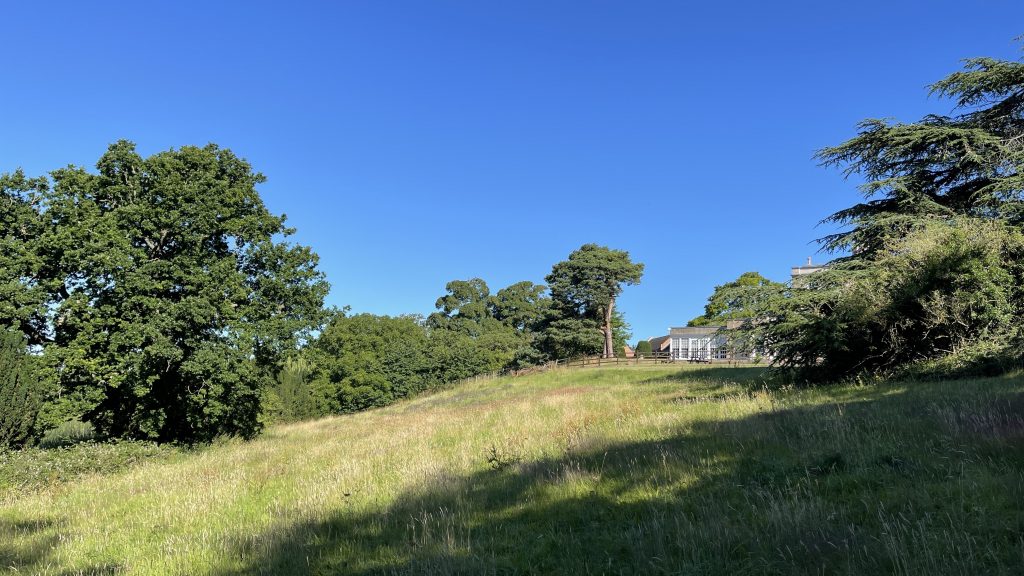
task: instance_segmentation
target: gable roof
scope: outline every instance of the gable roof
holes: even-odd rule
[[[669,334],[668,335],[650,338],[648,340],[651,344],[652,350],[655,351],[668,350],[670,343],[670,338]]]

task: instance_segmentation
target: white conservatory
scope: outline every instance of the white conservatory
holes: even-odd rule
[[[752,354],[744,352],[736,352],[730,348],[730,333],[739,326],[740,322],[731,321],[725,326],[670,327],[670,357],[676,361],[706,362],[727,360],[748,361],[752,359]]]

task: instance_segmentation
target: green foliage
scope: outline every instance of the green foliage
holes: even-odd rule
[[[865,201],[830,216],[826,221],[849,228],[821,240],[827,250],[852,250],[824,271],[807,277],[806,283],[754,304],[759,321],[747,327],[747,333],[773,354],[775,363],[805,379],[835,379],[863,372],[901,372],[918,376],[958,373],[991,373],[1020,364],[1021,329],[1018,320],[1024,312],[1022,224],[1024,220],[1024,150],[1019,139],[1024,130],[1024,64],[977,57],[966,61],[965,68],[932,85],[931,93],[955,100],[955,115],[930,115],[911,125],[872,119],[862,122],[857,136],[839,146],[823,149],[817,155],[824,165],[842,167],[846,176],[862,176]]]
[[[64,483],[88,474],[111,474],[123,471],[144,462],[166,460],[181,453],[181,449],[166,445],[157,445],[151,442],[120,441],[101,443],[86,443],[60,448],[45,449],[31,448],[8,452],[0,451],[0,502],[7,496],[21,495],[59,483]]]
[[[1020,318],[1024,315],[1024,236],[1018,228],[1003,223],[962,217],[953,220],[925,219],[906,237],[885,242],[872,260],[852,260],[813,275],[807,289],[795,289],[764,307],[765,321],[752,328],[764,348],[774,351],[777,365],[797,370],[803,378],[815,380],[834,379],[864,371],[890,371],[916,363],[965,354],[980,347],[1008,352],[1021,340]]]
[[[0,330],[0,449],[20,447],[30,439],[37,417],[40,405],[40,383],[31,366],[31,360],[26,351],[24,338],[19,334],[9,331]]]
[[[636,345],[634,349],[636,355],[646,357],[650,357],[653,352],[652,347],[649,341],[645,340],[640,340]]]
[[[448,293],[437,300],[434,306],[440,311],[437,315],[446,318],[470,322],[479,322],[491,316],[489,307],[490,299],[490,291],[485,281],[479,278],[475,278],[468,280],[457,280],[449,282],[445,288]]]
[[[628,344],[628,340],[633,336],[630,330],[630,326],[625,320],[625,316],[617,309],[613,311],[612,322],[613,347],[614,357],[625,358],[625,348]]]
[[[501,290],[492,296],[485,281],[477,278],[465,281],[452,281],[446,285],[447,294],[437,300],[438,312],[431,314],[427,321],[430,332],[433,380],[440,383],[449,382],[486,373],[518,367],[536,361],[537,357],[532,348],[536,332],[545,312],[549,309],[549,300],[543,294],[546,287],[527,282],[520,282]]]
[[[399,399],[428,388],[431,384],[431,348],[426,329],[416,317],[407,316],[393,317],[364,314],[348,316],[343,313],[335,316],[310,351],[316,365],[312,386],[318,412],[322,414],[348,412],[387,405]]]
[[[765,302],[775,297],[785,285],[774,282],[762,276],[757,272],[745,272],[735,280],[715,287],[713,294],[709,297],[704,314],[691,320],[687,325],[692,326],[724,325],[731,320],[744,320],[754,318]]]
[[[537,341],[537,346],[548,358],[563,359],[597,355],[602,353],[604,345],[601,329],[596,321],[590,319],[570,317],[562,318],[556,316],[549,320]]]
[[[32,343],[43,347],[43,360],[55,378],[40,417],[45,426],[78,417],[94,424],[100,436],[188,442],[207,441],[218,435],[253,436],[259,429],[258,417],[263,387],[270,382],[283,356],[320,324],[327,285],[316,266],[317,258],[308,248],[279,240],[291,233],[283,218],[267,211],[255,188],[265,178],[228,150],[216,146],[186,147],[141,158],[130,142],[113,144],[97,163],[98,174],[74,166],[52,172],[53,186],[15,174],[3,177],[1,201],[15,208],[13,216],[5,216],[0,264],[6,278],[20,279],[1,288],[14,304],[0,303],[0,321],[22,327]]]
[[[508,326],[521,333],[530,333],[538,330],[551,306],[551,299],[545,295],[547,289],[545,285],[540,285],[527,281],[523,281],[511,285],[498,291],[490,300],[489,305],[493,317]]]
[[[89,423],[77,421],[69,421],[61,424],[54,428],[47,430],[43,435],[39,443],[40,447],[45,449],[66,447],[94,440],[96,436],[95,428]]]
[[[546,279],[550,288],[554,311],[564,320],[575,319],[579,328],[590,323],[597,328],[603,337],[601,348],[604,357],[614,357],[615,340],[613,322],[615,301],[625,285],[639,284],[644,268],[643,264],[634,263],[630,260],[628,252],[612,249],[594,244],[587,244],[572,253],[566,261],[555,264]]]
[[[314,372],[315,365],[305,356],[296,356],[287,359],[277,376],[275,382],[266,391],[263,410],[266,417],[270,422],[294,422],[318,416],[317,404],[312,391],[311,382]]]
[[[1024,64],[983,58],[966,60],[965,68],[932,85],[931,93],[955,100],[958,116],[930,115],[915,123],[903,124],[874,119],[862,121],[858,136],[840,145],[818,151],[818,158],[826,165],[843,167],[845,175],[860,175],[868,181],[860,187],[867,200],[829,216],[827,222],[851,226],[849,230],[824,238],[824,245],[831,250],[854,248],[859,255],[868,255],[880,249],[890,238],[903,236],[915,229],[930,217],[949,218],[956,215],[1000,219],[1015,223],[1024,222],[1024,146],[1020,146],[1020,136],[1024,129]]]
[[[40,339],[46,328],[47,302],[45,285],[27,279],[38,278],[40,269],[47,264],[32,252],[31,244],[41,233],[43,222],[39,209],[47,188],[46,178],[29,179],[19,170],[11,174],[0,174],[0,327],[14,327],[15,331],[28,335],[32,345],[42,344]]]

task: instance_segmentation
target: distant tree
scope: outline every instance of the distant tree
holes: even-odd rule
[[[435,327],[451,327],[455,325],[470,329],[473,323],[479,323],[492,316],[490,308],[490,290],[485,281],[479,278],[475,278],[468,280],[454,280],[445,285],[447,293],[436,301],[435,306],[438,310],[428,318],[428,325]]]
[[[625,320],[625,318],[621,311],[616,309],[613,313],[612,323],[613,335],[613,348],[614,356],[624,358],[626,354],[625,350],[629,340],[632,336],[630,325]]]
[[[255,187],[264,180],[248,163],[216,145],[168,150],[143,159],[129,141],[113,144],[97,163],[98,174],[73,166],[52,172],[52,188],[44,180],[27,181],[18,173],[3,179],[4,201],[16,214],[5,213],[0,266],[4,266],[3,293],[16,296],[0,305],[3,322],[19,326],[43,352],[42,358],[56,376],[54,393],[48,396],[40,417],[45,428],[76,417],[94,425],[101,436],[188,442],[205,441],[222,434],[252,436],[257,432],[262,390],[272,379],[283,356],[320,324],[326,285],[312,250],[280,240],[293,232],[265,208]]]
[[[1024,131],[1024,64],[987,58],[973,58],[965,61],[965,68],[932,85],[930,93],[955,100],[955,115],[930,115],[915,123],[905,124],[873,119],[862,121],[858,135],[838,146],[823,149],[816,154],[825,166],[842,166],[847,176],[858,175],[867,180],[860,188],[867,200],[832,215],[825,221],[846,226],[850,229],[822,238],[826,248],[832,250],[853,249],[855,258],[869,258],[890,239],[906,235],[930,218],[948,219],[959,216],[1004,220],[1016,224],[1024,223],[1024,151],[1021,136]]]
[[[311,383],[315,370],[315,366],[306,353],[288,358],[277,375],[274,383],[268,388],[264,404],[264,411],[272,422],[290,422],[303,420],[322,415],[317,409],[317,405],[312,392]]]
[[[562,317],[552,313],[546,322],[543,330],[538,336],[536,345],[546,359],[567,359],[602,354],[603,344],[602,332],[597,322],[593,319],[574,317]]]
[[[735,280],[715,287],[713,294],[709,297],[704,314],[689,321],[688,326],[722,325],[731,320],[746,320],[759,315],[767,302],[778,295],[786,285],[769,280],[756,272],[745,272]]]
[[[652,354],[652,347],[650,342],[646,340],[639,340],[634,348],[634,350],[636,355],[646,357],[650,357]]]
[[[520,332],[531,332],[536,330],[543,320],[547,311],[551,305],[550,298],[545,295],[547,287],[527,281],[523,281],[511,285],[498,291],[489,301],[492,316],[503,323]]]
[[[390,317],[367,314],[347,315],[340,312],[333,318],[309,352],[316,366],[312,387],[320,413],[346,413],[385,405],[431,387],[431,350],[427,332],[419,317],[411,316]]]
[[[436,301],[437,312],[430,314],[426,323],[430,331],[433,353],[437,358],[437,378],[446,381],[518,367],[538,361],[538,355],[532,351],[536,330],[549,306],[549,299],[544,296],[545,287],[526,282],[516,283],[492,295],[485,281],[478,278],[448,282],[446,286],[446,294]]]
[[[430,342],[420,317],[410,316],[389,317],[364,314],[348,316],[341,312],[334,318],[310,349],[310,357],[315,363],[315,374],[311,385],[319,412],[326,414],[348,412],[384,406],[430,387]]]
[[[40,405],[40,397],[39,382],[32,369],[31,360],[27,353],[24,336],[11,331],[0,330],[0,449],[20,447],[29,439],[33,431]]]
[[[614,357],[614,334],[613,321],[616,298],[620,295],[623,285],[632,285],[640,282],[644,265],[630,261],[628,252],[616,250],[594,244],[587,244],[570,254],[568,259],[555,265],[546,280],[550,288],[554,308],[564,319],[573,319],[580,323],[595,323],[603,337],[602,352],[604,357]]]

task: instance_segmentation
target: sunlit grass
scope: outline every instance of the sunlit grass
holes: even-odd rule
[[[381,410],[273,428],[254,442],[227,442],[196,453],[143,461],[124,472],[81,477],[7,498],[0,506],[0,565],[29,574],[111,574],[548,573],[1023,573],[1024,565],[1024,379],[1017,377],[957,382],[834,387],[808,390],[768,390],[756,369],[662,368],[560,370],[524,378],[473,382]]]

